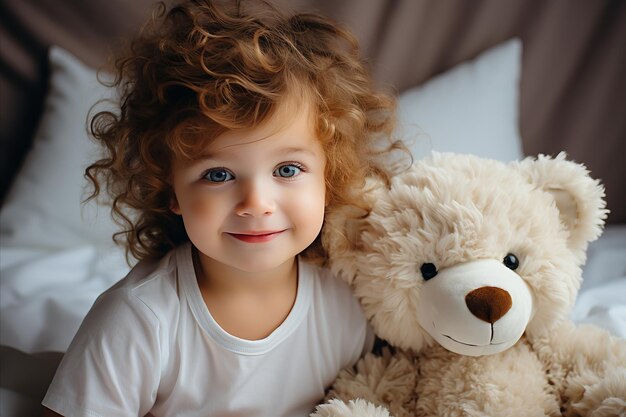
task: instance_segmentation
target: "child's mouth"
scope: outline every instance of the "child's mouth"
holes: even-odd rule
[[[283,232],[285,230],[279,230],[277,231],[260,231],[256,232],[236,233],[226,233],[229,235],[241,241],[248,243],[261,243],[268,242],[272,240]]]

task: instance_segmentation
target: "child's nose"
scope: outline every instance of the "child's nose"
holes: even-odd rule
[[[262,216],[272,214],[276,208],[276,204],[272,194],[271,186],[265,184],[261,181],[250,181],[242,185],[242,192],[240,200],[236,206],[235,209],[236,214],[240,216]]]

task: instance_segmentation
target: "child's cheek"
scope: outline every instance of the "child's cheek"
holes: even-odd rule
[[[215,202],[212,202],[211,199],[204,197],[198,197],[192,201],[190,207],[192,215],[199,220],[201,220],[205,217],[210,216],[212,211],[212,208],[215,209]]]

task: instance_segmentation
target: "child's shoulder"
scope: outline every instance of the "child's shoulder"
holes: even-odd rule
[[[137,294],[155,286],[162,286],[164,283],[166,288],[173,280],[169,278],[176,276],[176,249],[157,260],[147,260],[141,261],[134,266],[126,276],[110,288],[107,292],[122,290]]]
[[[142,261],[133,267],[126,277],[125,277],[99,296],[96,302],[110,308],[118,308],[122,304],[133,310],[139,311],[144,310],[157,318],[162,314],[163,307],[178,304],[180,292],[178,288],[177,276],[178,272],[177,261],[177,252],[185,248],[178,248],[170,252],[160,259],[153,261]]]

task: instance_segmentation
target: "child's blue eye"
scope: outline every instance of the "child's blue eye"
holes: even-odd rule
[[[211,182],[215,182],[216,183],[229,181],[234,178],[232,174],[226,170],[222,168],[217,168],[207,171],[202,177]]]
[[[279,167],[274,171],[274,175],[277,176],[287,178],[295,176],[299,174],[302,170],[301,168],[293,164],[286,164],[288,165],[283,165]]]

